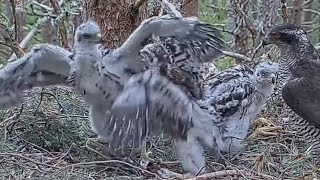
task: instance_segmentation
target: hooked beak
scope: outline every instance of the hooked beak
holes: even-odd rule
[[[102,44],[106,42],[102,39],[102,34],[101,33],[97,33],[96,35],[96,39],[98,43]]]
[[[273,73],[271,76],[271,83],[274,84],[276,83],[276,74]]]
[[[265,37],[262,42],[263,49],[266,45],[272,44],[271,43],[271,42],[269,38],[270,37]]]

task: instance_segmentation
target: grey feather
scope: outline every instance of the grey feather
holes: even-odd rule
[[[161,38],[174,40],[175,43],[182,47],[189,47],[184,49],[196,59],[205,59],[210,56],[211,61],[215,60],[219,53],[211,56],[211,51],[220,52],[219,48],[225,46],[218,31],[212,27],[202,22],[181,18],[157,17],[145,21],[138,27],[121,47],[110,52],[99,59],[100,54],[97,53],[97,48],[93,41],[80,41],[75,44],[75,54],[74,58],[76,63],[72,66],[76,67],[78,76],[86,76],[83,78],[78,78],[78,84],[82,82],[82,85],[76,85],[80,88],[79,93],[84,92],[86,101],[90,105],[99,104],[103,104],[108,111],[115,99],[121,91],[125,82],[134,74],[140,73],[146,69],[146,64],[142,60],[140,53],[141,48],[145,46],[151,39],[153,34]],[[123,123],[119,125],[118,121],[122,121],[122,117],[113,117],[119,120],[107,122],[110,136],[112,140],[126,142],[131,140],[123,140],[119,139],[120,135],[117,133],[124,133],[119,128],[129,129],[122,126],[128,126],[128,123]],[[138,137],[147,133],[143,131],[132,136],[139,141],[144,138]],[[147,123],[140,118],[137,118],[137,122],[141,127]],[[191,50],[195,44],[192,43],[198,43],[197,46],[201,46],[203,50],[196,49]],[[101,99],[96,96],[103,97],[102,92],[108,93],[108,97]],[[178,50],[173,49],[172,52],[176,54]],[[136,123],[131,123],[131,130]],[[85,65],[78,65],[82,63],[88,63]],[[113,142],[112,146],[119,143]],[[83,75],[89,72],[90,75]],[[217,47],[212,47],[215,43]],[[84,39],[80,38],[75,37],[75,39]],[[101,87],[95,87],[96,84]],[[104,68],[96,68],[98,66]],[[101,121],[109,121],[104,119]],[[127,120],[131,118],[126,117]],[[135,143],[139,145],[142,143]]]
[[[22,102],[22,93],[23,91],[32,89],[34,87],[41,87],[57,85],[61,85],[68,86],[66,79],[68,75],[70,68],[69,64],[71,60],[67,57],[70,55],[70,52],[62,48],[55,46],[47,44],[42,44],[32,48],[31,52],[27,54],[21,58],[13,62],[6,65],[5,68],[0,71],[0,81],[1,85],[0,92],[0,107],[6,109],[11,107],[16,106]]]
[[[308,142],[318,144],[312,148],[315,150],[312,153],[315,160],[319,163],[320,145],[319,137],[320,139],[319,126],[319,110],[320,106],[319,99],[319,72],[320,64],[319,55],[317,51],[310,41],[310,40],[306,32],[302,28],[292,24],[285,24],[274,27],[264,40],[264,44],[275,44],[281,49],[280,70],[280,81],[278,91],[282,96],[285,104],[282,116],[289,117],[293,121],[294,127],[303,137]]]
[[[242,143],[247,135],[249,129],[249,125],[253,122],[255,118],[261,111],[267,100],[270,96],[273,90],[275,83],[275,78],[279,68],[278,64],[265,59],[262,56],[262,62],[258,64],[254,71],[243,65],[239,65],[225,70],[213,76],[208,75],[203,84],[204,94],[204,99],[200,101],[201,108],[206,109],[213,113],[218,113],[221,118],[221,123],[226,130],[221,131],[221,138],[216,138],[219,150],[225,152],[239,152],[243,147]]]

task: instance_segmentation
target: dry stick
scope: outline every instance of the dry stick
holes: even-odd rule
[[[225,176],[241,176],[245,175],[246,176],[255,177],[259,176],[263,178],[266,178],[270,180],[277,179],[277,178],[268,175],[257,173],[251,173],[240,170],[223,170],[225,171],[220,171],[204,174],[196,177],[185,179],[188,180],[203,180],[215,178],[221,178]]]
[[[36,33],[37,33],[38,29],[42,28],[44,26],[45,22],[49,20],[51,18],[49,17],[44,17],[40,19],[39,18],[36,24],[25,37],[20,43],[19,46],[23,49],[27,47],[27,45],[31,40]],[[8,60],[8,62],[15,60],[17,57],[15,53],[14,52]],[[59,2],[59,6],[64,3],[64,0],[62,0]]]
[[[72,168],[76,166],[90,166],[98,164],[115,163],[123,164],[131,167],[132,168],[137,169],[150,175],[152,175],[157,178],[161,178],[155,173],[153,173],[144,169],[141,168],[133,165],[129,163],[123,162],[125,161],[113,160],[107,160],[105,161],[94,161],[86,162],[71,164],[61,168],[60,170],[70,168],[68,167],[72,167]]]
[[[7,173],[8,174],[15,180],[17,180],[17,178],[10,172],[4,167],[2,163],[4,161],[1,161],[0,164],[1,166]],[[4,160],[4,159],[3,158],[3,160]]]
[[[10,153],[0,153],[0,156],[14,156],[19,157],[26,160],[31,162],[37,165],[40,165],[49,167],[58,169],[62,169],[61,168],[53,166],[49,164],[41,163],[43,162],[36,161],[30,158],[24,156],[20,154]]]
[[[68,39],[67,36],[67,32],[66,27],[64,23],[64,21],[62,18],[61,21],[59,28],[59,32],[62,40],[62,46],[67,49],[69,49]],[[61,9],[59,3],[55,0],[50,0],[50,2],[52,5],[56,14],[60,14],[61,13]]]
[[[235,58],[242,59],[242,60],[250,62],[252,60],[250,58],[242,54],[237,53],[233,52],[223,51],[221,52],[226,56],[232,57]]]
[[[37,33],[38,29],[42,27],[46,21],[50,19],[49,17],[46,17],[39,19],[36,24],[25,37],[21,42],[20,44],[19,44],[22,49],[26,48],[27,45],[31,40],[36,33]],[[8,60],[8,62],[15,60],[17,57],[15,53],[13,53],[11,57]]]

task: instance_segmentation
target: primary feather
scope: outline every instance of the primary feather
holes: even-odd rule
[[[221,38],[220,32],[211,26],[191,18],[182,18],[163,16],[148,19],[142,22],[138,28],[132,33],[128,39],[122,46],[107,53],[102,52],[99,48],[99,27],[93,22],[85,22],[76,30],[75,39],[74,54],[64,50],[59,51],[61,54],[54,55],[48,66],[39,61],[28,60],[27,64],[33,67],[29,70],[36,73],[41,72],[37,67],[43,68],[54,74],[59,74],[63,70],[62,74],[64,78],[68,77],[68,81],[62,81],[74,87],[77,92],[84,96],[85,101],[90,105],[90,119],[93,129],[98,135],[100,140],[107,141],[111,141],[110,145],[116,147],[120,145],[125,147],[127,143],[139,148],[142,143],[134,140],[122,141],[124,135],[131,136],[126,131],[130,121],[113,115],[109,111],[115,99],[123,89],[123,85],[132,75],[143,72],[146,68],[145,63],[141,61],[140,50],[151,41],[152,34],[163,39],[169,39],[183,47],[183,53],[187,53],[191,57],[199,61],[208,62],[213,61],[223,53],[218,49],[223,48],[224,44]],[[13,84],[19,82],[8,75],[22,77],[24,79],[32,78],[29,71],[24,69],[27,65],[20,61],[17,66],[7,65],[11,71],[1,72],[3,85],[0,90],[1,92],[6,91],[2,87],[5,87],[11,90],[15,88]],[[145,134],[139,134],[130,137],[136,137],[144,139]],[[40,45],[39,48],[43,51],[47,51],[46,45]],[[179,126],[187,126],[183,120]],[[42,56],[40,60],[44,60],[46,56]],[[18,92],[23,90],[19,88],[16,88]],[[172,52],[178,52],[177,48]],[[14,83],[8,83],[10,79]],[[8,99],[16,98],[12,96]],[[29,87],[24,90],[32,89]]]

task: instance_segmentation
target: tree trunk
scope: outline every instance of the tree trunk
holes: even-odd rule
[[[185,13],[184,16],[198,16],[198,0],[188,0],[184,2],[187,3],[183,5],[183,7],[182,11],[186,12]]]
[[[251,39],[255,39],[255,34],[251,33],[250,31],[252,27],[252,23],[247,21],[249,21],[249,19],[244,15],[247,15],[249,11],[249,1],[245,0],[231,0],[230,3],[230,8],[229,15],[230,19],[234,21],[235,28],[233,31],[235,42],[235,46],[236,52],[245,55],[249,52],[250,45],[252,47],[250,43],[250,33],[253,35],[251,35]],[[236,58],[236,64],[238,64],[243,60],[241,59]]]
[[[293,5],[292,18],[291,22],[297,25],[301,25],[302,15],[302,6],[303,0],[293,0]]]
[[[87,0],[83,0],[83,6],[84,10],[82,14],[82,21],[90,19],[94,20],[101,26],[103,33],[103,37],[106,42],[105,46],[109,48],[116,48],[120,46],[128,37],[133,31],[141,22],[142,20],[147,18],[154,14],[157,14],[157,12],[151,12],[152,8],[154,11],[154,7],[151,8],[147,6],[157,1],[153,0],[147,0],[139,7],[138,11],[133,11],[134,0],[111,0],[105,1]],[[194,16],[197,15],[197,0],[185,1],[189,3],[183,8],[187,11],[186,15],[190,16],[190,15]]]
[[[91,19],[95,20],[101,27],[102,29],[104,39],[106,42],[106,47],[110,48],[114,48],[118,47],[127,39],[130,34],[135,28],[137,23],[144,19],[146,15],[146,7],[147,6],[143,5],[139,8],[139,12],[135,15],[132,10],[133,2],[129,0],[112,0],[104,1],[88,0],[84,0],[83,3],[84,10],[82,14],[82,20],[86,20]]]

